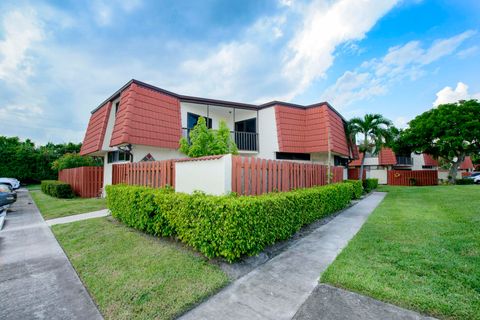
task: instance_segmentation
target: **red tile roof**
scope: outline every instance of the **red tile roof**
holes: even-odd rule
[[[461,164],[459,168],[459,169],[463,170],[474,169],[474,167],[471,159],[470,156],[466,156],[464,160]]]
[[[101,150],[104,138],[112,103],[111,102],[107,102],[91,115],[90,119],[80,152],[81,155],[85,155]]]
[[[350,162],[349,165],[350,166],[361,166],[361,162],[364,156],[364,153],[360,153],[358,149],[358,146],[355,145],[353,154],[354,153],[358,154],[358,156],[356,160]]]
[[[396,156],[392,149],[388,148],[382,148],[378,154],[377,156],[379,165],[397,165]],[[360,158],[351,162],[350,162],[349,166],[361,166],[361,161],[363,158],[364,154],[360,153]],[[356,149],[358,153],[358,146],[356,146]]]
[[[330,131],[331,142],[330,140],[331,151],[346,156],[351,156],[346,137],[342,118],[325,103],[317,106],[305,109],[292,107],[279,104],[275,105],[275,112],[279,147],[279,151],[284,152],[310,153],[315,152],[328,152],[328,131]]]
[[[120,104],[110,143],[110,147],[126,143],[168,148],[177,150],[181,132],[180,103],[178,99],[165,94],[148,89],[133,83],[121,93]]]
[[[423,155],[424,161],[424,165],[427,166],[438,166],[438,161],[435,160],[431,155],[427,154],[424,153]]]
[[[379,153],[378,155],[379,161],[379,165],[396,165],[397,163],[396,156],[395,154],[391,148],[382,148]]]

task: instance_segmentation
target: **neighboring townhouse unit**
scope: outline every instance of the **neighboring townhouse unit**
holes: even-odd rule
[[[373,155],[367,153],[364,164],[365,177],[370,178],[378,178],[380,184],[387,184],[387,170],[438,170],[438,178],[441,180],[448,180],[448,170],[442,170],[439,166],[438,161],[428,154],[422,154],[412,153],[409,155],[397,155],[391,148],[383,148],[377,154]],[[462,174],[473,171],[474,168],[470,157],[466,157],[460,166],[457,178],[461,178]],[[361,165],[361,159],[365,156],[361,152],[358,159],[354,160],[349,163],[349,168],[359,169]],[[351,171],[353,175],[358,174],[358,171]],[[357,178],[355,176],[351,178]]]
[[[148,161],[182,158],[186,156],[178,151],[180,137],[187,136],[200,117],[206,118],[207,126],[216,130],[223,119],[232,131],[232,136],[238,147],[240,154],[269,159],[308,161],[326,164],[347,166],[348,161],[355,157],[355,151],[345,133],[345,119],[331,106],[326,102],[305,106],[277,101],[258,105],[180,95],[136,80],[131,80],[96,108],[92,112],[80,154],[104,157],[105,162],[104,185],[111,184],[111,167],[112,163]]]

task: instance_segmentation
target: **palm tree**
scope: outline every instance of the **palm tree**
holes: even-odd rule
[[[392,129],[393,125],[391,121],[378,114],[366,114],[363,119],[361,118],[353,118],[348,122],[347,129],[349,136],[352,141],[357,141],[357,136],[360,136],[358,143],[359,152],[365,154],[361,160],[361,163],[359,175],[359,180],[362,180],[363,176],[364,164],[366,153],[377,154],[386,143],[390,142],[392,135]]]

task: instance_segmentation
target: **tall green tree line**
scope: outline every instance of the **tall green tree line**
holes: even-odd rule
[[[65,154],[70,153],[79,153],[81,144],[71,143],[57,144],[49,143],[45,145],[37,146],[29,139],[23,141],[16,137],[12,137],[0,136],[0,177],[11,177],[16,178],[23,182],[34,182],[49,179],[57,179],[57,170],[52,168],[53,162]]]

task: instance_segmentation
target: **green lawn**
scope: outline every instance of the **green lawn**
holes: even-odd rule
[[[99,307],[104,317],[108,319],[171,319],[190,308],[196,303],[217,291],[227,283],[227,277],[219,268],[208,263],[205,259],[175,243],[140,233],[117,222],[110,217],[86,220],[73,223],[53,226],[53,232]]]
[[[77,214],[90,212],[100,210],[106,208],[106,199],[100,198],[82,198],[64,199],[60,199],[46,195],[39,190],[33,189],[29,189],[30,194],[35,202],[45,220]]]
[[[372,214],[359,232],[322,276],[321,281],[427,314],[441,318],[452,319],[480,319],[480,186],[402,187],[383,187],[379,190],[389,192],[386,198]]]

